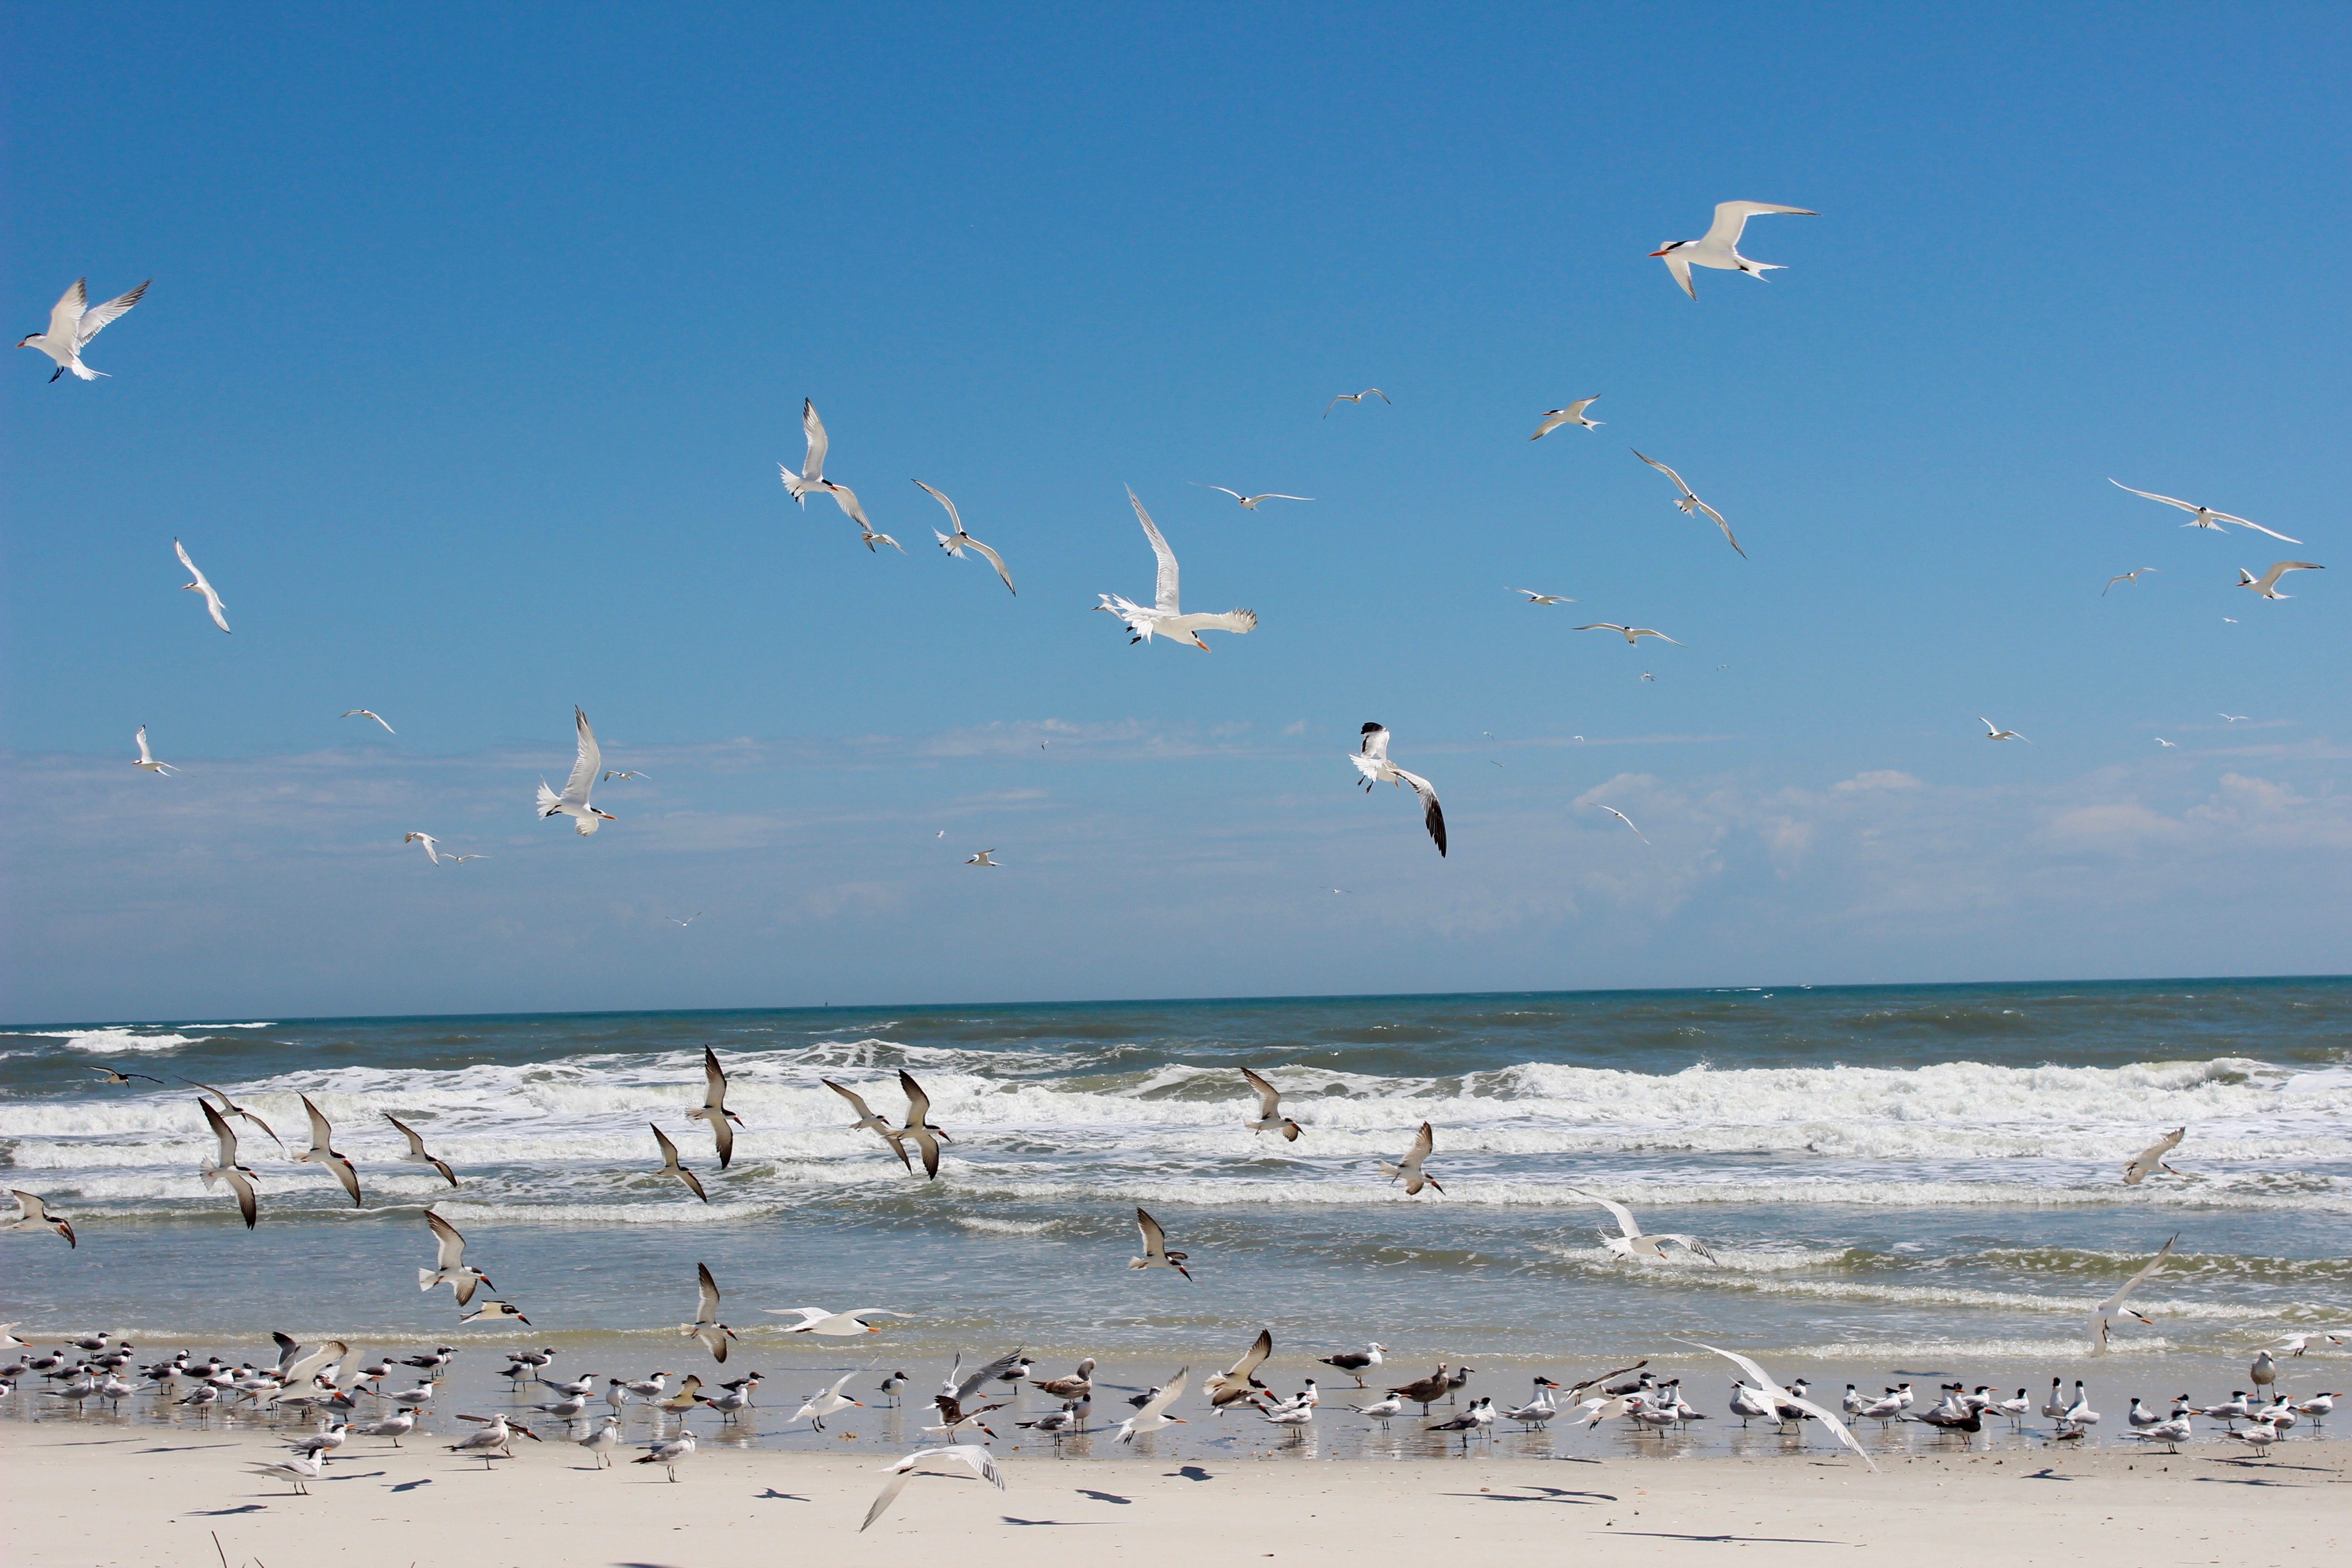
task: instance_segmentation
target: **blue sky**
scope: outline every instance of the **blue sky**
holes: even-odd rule
[[[5,294],[26,332],[77,275],[100,297],[157,280],[87,355],[110,380],[46,384],[47,361],[22,352],[5,389],[8,941],[0,1015],[34,1019],[2340,970],[2347,965],[2347,18],[2327,8],[631,8],[243,13],[99,6],[5,16],[19,58],[76,50],[89,68],[11,95]],[[1255,634],[1132,649],[1093,597],[1151,585],[1122,486],[1140,492],[1183,561],[1188,608],[1255,608]],[[1749,226],[1770,281],[1702,271],[1694,304],[1646,255],[1734,196],[1816,208]],[[532,789],[568,765],[572,703],[595,720],[610,763],[655,774],[598,794],[623,819],[590,842],[530,815]],[[1345,752],[1367,718],[1444,795],[1454,853],[1440,862],[1401,795],[1353,795]],[[910,552],[869,556],[835,508],[783,496],[804,395],[832,430],[829,469]],[[936,551],[919,478],[950,493],[1022,589]],[[2304,542],[2188,531],[2109,479],[2239,511]],[[1738,530],[1748,561],[1681,513],[1629,444],[1675,465]],[[225,595],[235,636],[214,632],[170,553],[177,534]],[[2230,583],[2283,556],[2326,563],[2265,605]],[[1540,410],[1596,393],[1603,428],[1526,440]],[[436,869],[398,840],[415,827],[491,858]],[[1570,632],[1585,619],[1658,626],[1686,648]],[[1193,481],[1316,496],[1249,514]],[[178,778],[123,766],[142,721]],[[1377,385],[1395,401],[1319,416],[1332,393]],[[2038,742],[1986,744],[1980,713]],[[1507,584],[1577,596],[1537,609]]]

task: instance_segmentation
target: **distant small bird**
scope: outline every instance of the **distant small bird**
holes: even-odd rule
[[[1393,1165],[1382,1161],[1378,1167],[1381,1173],[1394,1179],[1402,1178],[1406,1195],[1417,1194],[1424,1184],[1444,1194],[1444,1188],[1423,1170],[1423,1163],[1433,1150],[1433,1138],[1431,1124],[1425,1121],[1420,1127],[1414,1142],[1405,1155]]]
[[[961,558],[964,549],[968,547],[985,558],[995,569],[1010,593],[1016,592],[1002,557],[997,551],[975,539],[966,531],[955,505],[945,494],[919,480],[914,480],[919,486],[940,503],[947,511],[954,530],[952,535],[933,531],[942,549],[952,557]]]
[[[440,862],[440,855],[438,851],[438,841],[431,835],[419,831],[410,831],[404,837],[403,844],[415,843],[421,844],[432,863],[437,866]]]
[[[1509,588],[1512,593],[1525,595],[1529,603],[1544,605],[1580,602],[1568,596],[1548,595],[1522,588]]]
[[[2154,737],[2155,743],[2166,748],[2175,748],[2176,743],[2161,737]]]
[[[140,754],[133,765],[158,774],[167,775],[180,771],[172,765],[163,763],[154,759],[150,750],[147,739],[147,728],[142,724],[136,731],[135,738]]]
[[[124,1084],[135,1079],[155,1082],[162,1086],[163,1080],[149,1075],[124,1072],[106,1067],[91,1066],[86,1069],[102,1074],[110,1084]]]
[[[12,1189],[11,1194],[19,1207],[18,1218],[0,1229],[16,1230],[50,1230],[67,1239],[70,1248],[78,1249],[78,1239],[71,1225],[64,1216],[50,1213],[43,1198],[29,1192]]]
[[[2110,578],[2101,595],[2105,597],[2116,583],[2127,583],[2137,585],[2137,577],[2145,574],[2158,573],[2159,569],[2148,565],[2128,573],[2120,574]]]
[[[1131,1259],[1129,1268],[1133,1270],[1158,1268],[1172,1268],[1191,1280],[1192,1277],[1183,1265],[1189,1258],[1189,1253],[1167,1250],[1163,1228],[1142,1208],[1137,1207],[1136,1215],[1145,1256]]]
[[[987,1447],[973,1444],[916,1450],[886,1468],[885,1473],[891,1477],[872,1502],[859,1528],[862,1533],[893,1504],[914,1475],[920,1473],[939,1474],[921,1469],[926,1463],[952,1463],[961,1465],[1002,1491],[1006,1489],[1003,1475]]]
[[[1443,858],[1447,855],[1447,837],[1440,802],[1433,784],[1426,779],[1396,766],[1388,757],[1391,734],[1381,724],[1367,721],[1362,727],[1359,752],[1349,757],[1360,773],[1360,782],[1368,793],[1381,781],[1412,788],[1423,805],[1424,825]]]
[[[1782,268],[1777,264],[1758,263],[1739,254],[1737,247],[1750,216],[1772,215],[1820,216],[1811,210],[1749,201],[1728,201],[1717,204],[1709,230],[1699,239],[1670,242],[1648,255],[1663,260],[1675,280],[1694,301],[1696,297],[1690,272],[1691,265],[1743,272],[1761,280],[1765,271]]]
[[[2248,527],[2290,543],[2301,542],[2238,516],[2218,512],[2200,505],[2122,485],[2111,479],[2110,483],[2131,493],[2192,513],[2192,521],[2180,526],[2221,531],[2221,523],[2231,522]]]
[[[2032,744],[2030,739],[2011,730],[2004,730],[1993,725],[1990,720],[1980,717],[1980,721],[1986,725],[1988,731],[1986,739],[1993,741],[2021,740]]]
[[[86,278],[69,287],[53,308],[47,332],[29,334],[16,346],[37,348],[52,359],[58,367],[49,379],[52,384],[69,369],[77,378],[89,382],[107,374],[93,371],[80,362],[79,353],[105,326],[134,307],[151,284],[152,279],[128,292],[93,308],[87,303]]]
[[[2276,600],[2291,597],[2276,592],[2276,584],[2284,573],[2295,570],[2324,570],[2318,563],[2284,561],[2273,563],[2259,579],[2242,568],[2239,569],[2238,587],[2253,589],[2263,598]]]
[[[1339,401],[1347,401],[1352,404],[1360,404],[1365,396],[1379,396],[1385,405],[1391,402],[1383,392],[1376,387],[1358,394],[1343,394],[1336,395],[1327,408],[1324,417],[1328,419],[1328,415]]]
[[[1234,497],[1244,510],[1255,510],[1259,502],[1271,499],[1285,499],[1304,501],[1311,501],[1316,498],[1311,498],[1271,492],[1251,496],[1247,496],[1222,486],[1208,485],[1196,481],[1189,481],[1201,488],[1208,488]]]
[[[2217,716],[2224,718],[2226,721],[2232,723],[2249,719],[2250,716],[2241,715],[2231,715],[2225,713],[2217,713]]]
[[[650,779],[650,773],[638,771],[605,771],[602,774],[599,782],[607,782],[616,779],[627,780]]]
[[[378,713],[369,710],[362,709],[347,710],[339,716],[343,717],[362,716],[370,719],[379,723],[389,733],[397,733]]]
[[[1653,628],[1633,626],[1611,623],[1597,623],[1572,628],[1576,630],[1610,630],[1622,634],[1630,646],[1637,646],[1639,637],[1654,637],[1676,647],[1685,647],[1676,640]]]
[[[191,574],[194,580],[183,585],[184,591],[197,592],[203,596],[211,618],[220,630],[227,634],[231,629],[226,620],[221,598],[202,572],[194,564],[180,541],[176,537],[173,541],[175,553],[183,565]]]
[[[1598,802],[1592,802],[1596,806],[1622,821],[1645,844],[1649,842],[1629,817],[1620,810]]]
[[[680,1164],[675,1145],[657,1126],[649,1123],[666,1163],[656,1174],[674,1176],[699,1199],[707,1203],[709,1199],[702,1184],[690,1169]]]
[[[1538,427],[1528,439],[1538,440],[1561,426],[1571,423],[1587,429],[1597,427],[1604,422],[1595,421],[1585,416],[1584,410],[1597,399],[1597,395],[1580,399],[1562,408],[1545,411]]]
[[[963,864],[992,868],[998,868],[1002,864],[992,860],[992,857],[995,851],[993,848],[982,850],[967,859]]]
[[[1643,455],[1634,448],[1633,454],[1646,464],[1664,474],[1675,484],[1680,494],[1675,504],[1686,514],[1693,515],[1703,512],[1716,523],[1732,547],[1745,559],[1745,553],[1726,521],[1720,513],[1696,496],[1675,469]]]
[[[703,911],[697,911],[692,915],[681,920],[675,917],[665,917],[684,928],[691,925],[694,920],[698,919]]]

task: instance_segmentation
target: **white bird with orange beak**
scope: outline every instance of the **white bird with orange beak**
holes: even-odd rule
[[[1695,300],[1696,297],[1689,268],[1695,265],[1715,269],[1736,270],[1761,279],[1767,270],[1780,269],[1780,265],[1756,262],[1738,254],[1738,246],[1749,217],[1763,215],[1819,216],[1810,209],[1747,201],[1729,201],[1716,205],[1714,220],[1707,233],[1698,239],[1671,242],[1648,255],[1663,259],[1677,284]]]
[[[601,751],[583,710],[574,705],[578,747],[575,765],[560,796],[542,780],[537,797],[539,814],[543,819],[559,814],[576,818],[576,831],[584,837],[597,833],[600,820],[618,820],[615,816],[593,806],[588,800],[601,763]]]
[[[1243,608],[1219,615],[1185,615],[1180,610],[1179,567],[1175,555],[1130,488],[1129,500],[1158,560],[1154,605],[1144,607],[1115,595],[1098,595],[1101,602],[1096,608],[1117,615],[1132,632],[1131,644],[1148,641],[1156,636],[1167,637],[1208,652],[1208,646],[1197,634],[1205,629],[1217,629],[1241,634],[1254,630],[1258,621],[1254,611]]]

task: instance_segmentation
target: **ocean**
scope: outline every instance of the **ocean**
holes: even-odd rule
[[[459,1367],[490,1398],[497,1346],[556,1346],[561,1371],[772,1373],[763,1441],[812,1441],[772,1430],[830,1368],[907,1367],[926,1396],[950,1361],[1025,1347],[1049,1374],[1090,1353],[1125,1388],[1227,1365],[1263,1326],[1276,1336],[1270,1384],[1354,1390],[1313,1358],[1381,1342],[1395,1383],[1444,1362],[1480,1369],[1468,1392],[1517,1404],[1538,1372],[1570,1382],[1646,1357],[1716,1417],[1682,1443],[1721,1446],[1739,1434],[1721,1409],[1730,1370],[1685,1341],[1740,1348],[1780,1377],[1874,1388],[1916,1373],[2013,1387],[2087,1376],[2118,1426],[2125,1394],[2226,1395],[2256,1345],[2288,1331],[2352,1320],[2352,981],[2327,978],[1674,991],[56,1026],[0,1031],[0,1163],[76,1224],[79,1249],[48,1234],[7,1234],[0,1310],[27,1338],[107,1328],[146,1346],[274,1360],[269,1330],[392,1352],[479,1343]],[[212,1146],[185,1078],[220,1086],[300,1150],[308,1093],[359,1169],[365,1205],[244,1127],[242,1157],[262,1174],[257,1231],[195,1174]],[[466,1233],[470,1258],[532,1321],[459,1330],[448,1291],[419,1293],[426,1203]],[[919,1079],[951,1141],[938,1181],[911,1177],[819,1079],[840,1080],[896,1118],[899,1068]],[[1629,1204],[1646,1229],[1700,1237],[1717,1261],[1618,1262],[1600,1243],[1610,1216],[1581,1193]],[[906,1312],[856,1344],[785,1338],[763,1307]],[[725,1370],[677,1331],[694,1313],[696,1264],[713,1269],[741,1341]],[[2135,1297],[2108,1358],[2087,1358],[2084,1313],[2177,1234],[2174,1257]],[[718,1050],[743,1126],[722,1173],[698,1106],[703,1047]],[[1329,1405],[1307,1450],[1334,1458],[1412,1446]],[[1273,1078],[1305,1132],[1295,1143],[1251,1132],[1244,1065]],[[1409,1197],[1377,1172],[1428,1121],[1442,1191]],[[1195,1276],[1129,1271],[1138,1205],[1154,1213]],[[1196,1412],[1168,1443],[1274,1446],[1288,1435]],[[2168,1173],[2126,1189],[2122,1165],[2169,1127],[2188,1127]],[[2352,1352],[2322,1348],[2289,1366],[2295,1388],[2352,1384]],[[648,1121],[661,1125],[709,1189],[707,1205],[662,1175]],[[416,1128],[463,1184],[407,1163],[387,1112]],[[109,1085],[97,1063],[167,1080]]]

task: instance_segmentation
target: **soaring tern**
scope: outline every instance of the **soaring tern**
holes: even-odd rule
[[[1633,454],[1646,464],[1667,476],[1676,485],[1679,494],[1675,504],[1686,514],[1695,515],[1702,512],[1717,523],[1728,543],[1745,559],[1745,553],[1726,521],[1719,512],[1696,496],[1675,469],[1641,454],[1636,448]]]
[[[1371,388],[1357,394],[1343,394],[1336,395],[1328,405],[1324,417],[1328,419],[1329,414],[1340,401],[1346,401],[1359,405],[1365,397],[1378,396],[1384,404],[1391,404],[1391,400],[1381,389]]]
[[[2240,567],[2237,586],[2252,589],[2263,598],[2276,600],[2291,597],[2276,591],[2276,584],[2284,573],[2295,570],[2324,570],[2317,563],[2283,561],[2274,563],[2259,577]]]
[[[1716,205],[1713,221],[1706,234],[1698,239],[1669,242],[1649,255],[1662,259],[1678,285],[1694,301],[1696,297],[1690,272],[1691,266],[1743,272],[1760,280],[1767,270],[1780,269],[1780,265],[1756,262],[1740,255],[1737,248],[1748,218],[1759,215],[1820,216],[1812,210],[1749,201],[1727,201]]]
[[[322,1112],[305,1096],[298,1096],[309,1119],[310,1147],[293,1155],[294,1161],[322,1165],[332,1173],[358,1207],[361,1204],[361,1194],[355,1169],[348,1158],[331,1148],[331,1125]]]
[[[1580,602],[1570,596],[1549,595],[1522,588],[1512,587],[1506,591],[1525,595],[1529,603],[1540,605],[1549,605],[1566,603]]]
[[[2166,504],[2192,514],[2192,521],[2180,526],[2221,531],[2222,522],[2234,523],[2252,529],[2285,542],[2296,543],[2300,542],[2233,514],[2221,513],[2200,505],[2158,494],[2136,489],[2111,479],[2110,483],[2131,493]]]
[[[1261,501],[1272,499],[1282,499],[1311,502],[1315,498],[1310,498],[1275,492],[1270,492],[1255,495],[1246,495],[1222,486],[1208,485],[1198,481],[1189,481],[1200,488],[1208,488],[1233,497],[1244,510],[1255,511]]]
[[[152,282],[152,279],[128,292],[92,308],[88,305],[86,278],[71,284],[53,308],[47,332],[28,334],[16,346],[38,349],[57,363],[49,382],[53,383],[68,370],[79,379],[89,382],[104,374],[82,364],[79,353],[106,326],[136,305]]]
[[[1271,1131],[1280,1132],[1286,1142],[1296,1142],[1301,1133],[1300,1126],[1293,1120],[1282,1114],[1280,1105],[1282,1091],[1251,1068],[1239,1068],[1250,1089],[1256,1094],[1259,1104],[1257,1120],[1245,1123],[1255,1134]]]
[[[1405,1155],[1397,1163],[1379,1163],[1379,1172],[1393,1180],[1402,1178],[1406,1195],[1417,1194],[1425,1185],[1443,1194],[1444,1188],[1423,1170],[1423,1163],[1433,1150],[1433,1137],[1431,1124],[1425,1121],[1420,1127],[1413,1142]]]
[[[2165,1163],[2164,1157],[2184,1140],[2186,1125],[2166,1133],[2158,1142],[2139,1152],[2126,1164],[2122,1176],[2123,1185],[2137,1185],[2159,1170],[2177,1175],[2181,1173]]]
[[[1616,817],[1636,835],[1645,845],[1650,843],[1645,837],[1625,814],[1616,808],[1594,801],[1591,804]]]
[[[1212,628],[1243,635],[1254,629],[1258,622],[1254,611],[1240,608],[1220,615],[1184,614],[1181,611],[1178,560],[1135,493],[1129,489],[1129,500],[1158,559],[1154,605],[1144,607],[1116,595],[1100,595],[1097,609],[1116,615],[1131,631],[1130,646],[1161,635],[1208,652],[1198,633]]]
[[[823,470],[829,446],[827,435],[812,400],[804,398],[803,423],[807,445],[803,471],[797,476],[782,464],[778,466],[787,490],[804,508],[808,491],[822,490],[831,494],[842,510],[861,530],[862,540],[872,552],[877,541],[900,548],[896,541],[875,531],[853,491],[824,477]]]
[[[706,1100],[703,1105],[687,1112],[689,1119],[706,1121],[712,1129],[720,1168],[725,1171],[730,1166],[734,1142],[733,1126],[741,1124],[741,1119],[727,1109],[725,1102],[728,1079],[712,1048],[706,1046],[703,1063],[706,1078]]]
[[[1991,741],[2002,741],[2016,740],[2024,741],[2029,744],[2033,744],[2030,739],[2012,730],[2002,729],[1993,724],[1990,721],[1980,716],[1980,721],[1986,725],[1988,732],[1985,738]]]
[[[387,733],[396,734],[395,731],[380,715],[370,710],[362,709],[344,711],[340,717],[360,716],[373,720],[384,729]]]
[[[266,1122],[247,1109],[235,1105],[225,1092],[215,1087],[194,1080],[183,1079],[179,1080],[197,1088],[219,1101],[222,1114],[242,1120],[258,1128],[283,1150],[283,1143]],[[232,1154],[235,1147],[233,1142],[229,1146]]]
[[[404,835],[403,844],[416,843],[421,845],[429,860],[436,866],[441,864],[439,842],[434,836],[420,830],[411,830]]]
[[[155,1082],[162,1086],[163,1080],[146,1074],[129,1073],[110,1068],[92,1065],[86,1069],[102,1074],[110,1084],[126,1084],[134,1079]]]
[[[892,1505],[916,1473],[940,1474],[938,1470],[924,1471],[925,1464],[960,1464],[1001,1491],[1005,1489],[1005,1479],[988,1449],[979,1445],[957,1445],[916,1450],[885,1468],[890,1479],[874,1499],[859,1528],[861,1534]]]
[[[849,1337],[884,1331],[865,1320],[878,1317],[903,1317],[908,1315],[895,1310],[869,1307],[836,1312],[819,1307],[802,1306],[789,1309],[762,1309],[764,1312],[773,1315],[798,1316],[802,1321],[784,1327],[787,1334],[812,1334],[821,1337]]]
[[[911,1164],[905,1144],[905,1135],[887,1120],[876,1114],[859,1094],[828,1079],[820,1079],[824,1085],[846,1100],[859,1117],[852,1128],[874,1131],[901,1161],[903,1165],[911,1173]]]
[[[133,765],[159,775],[168,775],[180,771],[175,767],[156,760],[152,753],[147,738],[147,727],[142,724],[134,734],[140,756],[133,760]]]
[[[709,1202],[707,1192],[693,1172],[680,1163],[675,1145],[656,1125],[649,1123],[666,1163],[657,1174],[674,1176],[701,1201]]]
[[[1360,782],[1368,793],[1380,781],[1411,788],[1423,804],[1425,827],[1443,858],[1447,855],[1447,837],[1440,802],[1433,784],[1426,779],[1396,766],[1387,756],[1391,734],[1381,724],[1368,721],[1362,725],[1359,752],[1349,757],[1360,773]]]
[[[1644,1235],[1629,1208],[1615,1201],[1572,1187],[1564,1189],[1604,1207],[1619,1224],[1621,1236],[1602,1238],[1607,1248],[1614,1257],[1664,1261],[1664,1247],[1669,1244],[1713,1263],[1718,1261],[1698,1239],[1681,1234]]]
[[[927,1092],[902,1068],[899,1073],[901,1089],[908,1100],[906,1124],[901,1130],[903,1135],[913,1142],[921,1152],[927,1179],[936,1179],[940,1164],[940,1142],[949,1140],[942,1131],[928,1123],[930,1104]]]
[[[1604,422],[1595,421],[1585,416],[1584,410],[1597,399],[1597,395],[1574,401],[1562,408],[1545,411],[1540,424],[1529,439],[1538,440],[1563,425],[1573,424],[1587,429],[1597,427]]]
[[[436,1265],[431,1268],[417,1268],[419,1291],[428,1291],[444,1283],[449,1285],[460,1308],[469,1305],[478,1286],[496,1287],[485,1273],[464,1263],[466,1239],[451,1224],[428,1207],[423,1213],[436,1243]]]
[[[1145,1256],[1129,1259],[1129,1269],[1145,1269],[1156,1268],[1172,1268],[1191,1280],[1192,1277],[1183,1266],[1190,1254],[1167,1250],[1163,1227],[1139,1205],[1135,1212]]]
[[[207,1190],[216,1182],[226,1181],[237,1195],[239,1211],[248,1230],[257,1224],[258,1206],[250,1170],[237,1163],[237,1139],[224,1116],[206,1100],[200,1099],[199,1105],[218,1143],[215,1161],[204,1166],[199,1173]]]
[[[231,630],[226,620],[221,598],[200,569],[196,568],[181,542],[176,537],[173,541],[174,551],[183,565],[190,574],[194,580],[183,585],[184,591],[197,592],[202,595],[213,622],[226,634]]]
[[[64,1216],[50,1213],[43,1198],[26,1191],[12,1189],[11,1195],[18,1205],[18,1217],[2,1228],[9,1230],[50,1230],[67,1239],[70,1248],[78,1249],[78,1239],[71,1225]]]
[[[1766,1401],[1779,1407],[1794,1408],[1823,1423],[1845,1447],[1853,1448],[1874,1474],[1877,1468],[1839,1415],[1775,1383],[1758,1364],[1747,1356],[1693,1340],[1685,1342],[1730,1360],[1746,1372]]]
[[[1577,626],[1575,630],[1607,630],[1622,634],[1630,646],[1638,646],[1638,640],[1644,637],[1654,637],[1677,647],[1685,647],[1676,640],[1654,629],[1611,623],[1598,623]]]
[[[961,558],[965,548],[970,548],[987,560],[995,569],[1010,593],[1016,592],[1002,557],[997,551],[975,539],[966,531],[955,505],[945,494],[919,480],[913,480],[923,489],[940,502],[948,512],[954,531],[952,534],[933,531],[942,549],[951,556]]]
[[[2177,1232],[2164,1246],[2151,1261],[2141,1268],[2111,1295],[2093,1307],[2087,1320],[2091,1356],[2108,1354],[2109,1325],[2115,1315],[2126,1315],[2147,1326],[2153,1326],[2152,1321],[2125,1304],[2126,1299],[2136,1288],[2159,1268],[2168,1258],[2179,1238]]]
[[[600,820],[618,820],[613,816],[591,805],[590,795],[600,767],[601,751],[583,710],[575,704],[575,723],[578,747],[574,767],[560,797],[542,779],[537,796],[538,813],[542,819],[562,814],[575,818],[576,832],[584,837],[596,833]]]
[[[385,1112],[385,1118],[409,1142],[408,1152],[400,1156],[401,1162],[425,1165],[433,1169],[454,1187],[460,1184],[450,1166],[427,1150],[420,1134],[396,1118]]]
[[[2105,596],[2116,583],[2127,583],[2136,586],[2138,576],[2147,574],[2159,573],[2159,569],[2150,566],[2144,567],[2111,577],[2103,590],[2102,596]]]
[[[966,860],[963,864],[992,868],[999,868],[1002,864],[994,861],[992,858],[996,851],[992,848],[987,848],[980,851]]]

